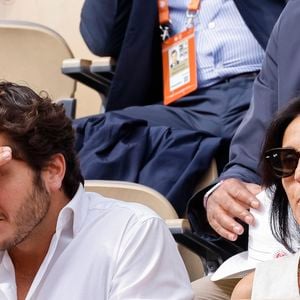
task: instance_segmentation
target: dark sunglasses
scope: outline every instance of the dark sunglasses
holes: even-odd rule
[[[300,152],[299,152],[292,148],[274,148],[265,152],[265,158],[269,163],[273,170],[274,174],[278,177],[282,178],[283,177],[287,177],[293,175],[297,167],[300,156]]]

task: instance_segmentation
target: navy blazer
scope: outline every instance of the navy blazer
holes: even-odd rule
[[[135,105],[146,105],[162,102],[162,83],[160,33],[158,26],[157,1],[123,0],[86,0],[82,9],[80,29],[83,37],[90,50],[94,53],[101,56],[114,56],[118,61],[115,76],[107,100],[107,111],[119,109]],[[245,22],[261,46],[265,49],[269,36],[274,25],[285,4],[285,0],[234,0]]]
[[[300,74],[299,70],[300,58],[300,35],[298,31],[298,25],[300,17],[300,0],[289,0],[279,19],[275,25],[267,46],[265,58],[260,73],[254,82],[253,95],[249,108],[231,143],[230,150],[230,160],[218,180],[229,178],[237,178],[247,182],[261,184],[261,179],[259,173],[259,164],[261,152],[266,130],[276,112],[293,98],[300,95]],[[198,232],[208,231],[206,220],[206,212],[202,205],[203,201],[203,195],[211,186],[195,194],[188,204],[188,213],[193,229]]]
[[[298,25],[300,17],[300,0],[289,0],[287,5],[275,26],[267,47],[265,59],[263,63],[262,69],[254,84],[254,94],[248,111],[244,119],[236,133],[231,144],[230,161],[226,167],[226,171],[222,173],[221,178],[239,178],[246,182],[260,183],[260,179],[258,165],[260,157],[261,148],[264,138],[266,129],[275,113],[290,100],[296,96],[300,96],[300,74],[299,70],[300,58],[300,35],[298,31]]]

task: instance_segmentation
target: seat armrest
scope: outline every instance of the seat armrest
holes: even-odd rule
[[[106,96],[108,93],[109,88],[110,84],[105,80],[104,81],[96,75],[90,71],[90,67],[92,63],[93,62],[91,60],[79,59],[74,58],[76,59],[67,59],[63,61],[62,66],[62,72],[66,75],[86,85],[100,93]]]
[[[65,112],[67,116],[71,119],[75,119],[76,109],[76,103],[77,103],[75,98],[65,98],[63,99],[59,99],[55,102],[64,106]]]
[[[105,79],[111,81],[114,75],[116,64],[116,60],[111,57],[103,57],[100,59],[93,60],[90,66],[90,71],[94,74],[100,76]]]
[[[186,219],[166,219],[165,221],[169,229],[173,235],[176,234],[180,234],[186,231],[189,231],[190,229],[190,225],[188,220]]]
[[[188,219],[177,219],[173,220],[165,220],[173,236],[177,243],[181,244],[195,253],[200,257],[203,263],[205,273],[208,275],[216,271],[217,268],[228,258],[240,252],[244,251],[244,249],[231,242],[220,237],[216,237],[208,234],[199,235],[191,231],[191,228]]]

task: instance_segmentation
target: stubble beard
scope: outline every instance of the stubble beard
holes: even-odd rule
[[[38,224],[40,224],[45,217],[49,209],[50,203],[50,195],[47,190],[40,176],[40,174],[36,174],[34,180],[33,179],[32,191],[26,198],[23,203],[20,207],[15,216],[14,220],[14,224],[15,230],[13,236],[4,241],[0,245],[0,250],[8,250],[19,244],[26,239]]]

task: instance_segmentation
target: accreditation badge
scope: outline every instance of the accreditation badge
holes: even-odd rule
[[[194,26],[169,38],[162,43],[163,78],[164,100],[164,104],[168,105],[197,89],[197,80],[196,57],[195,45]]]

